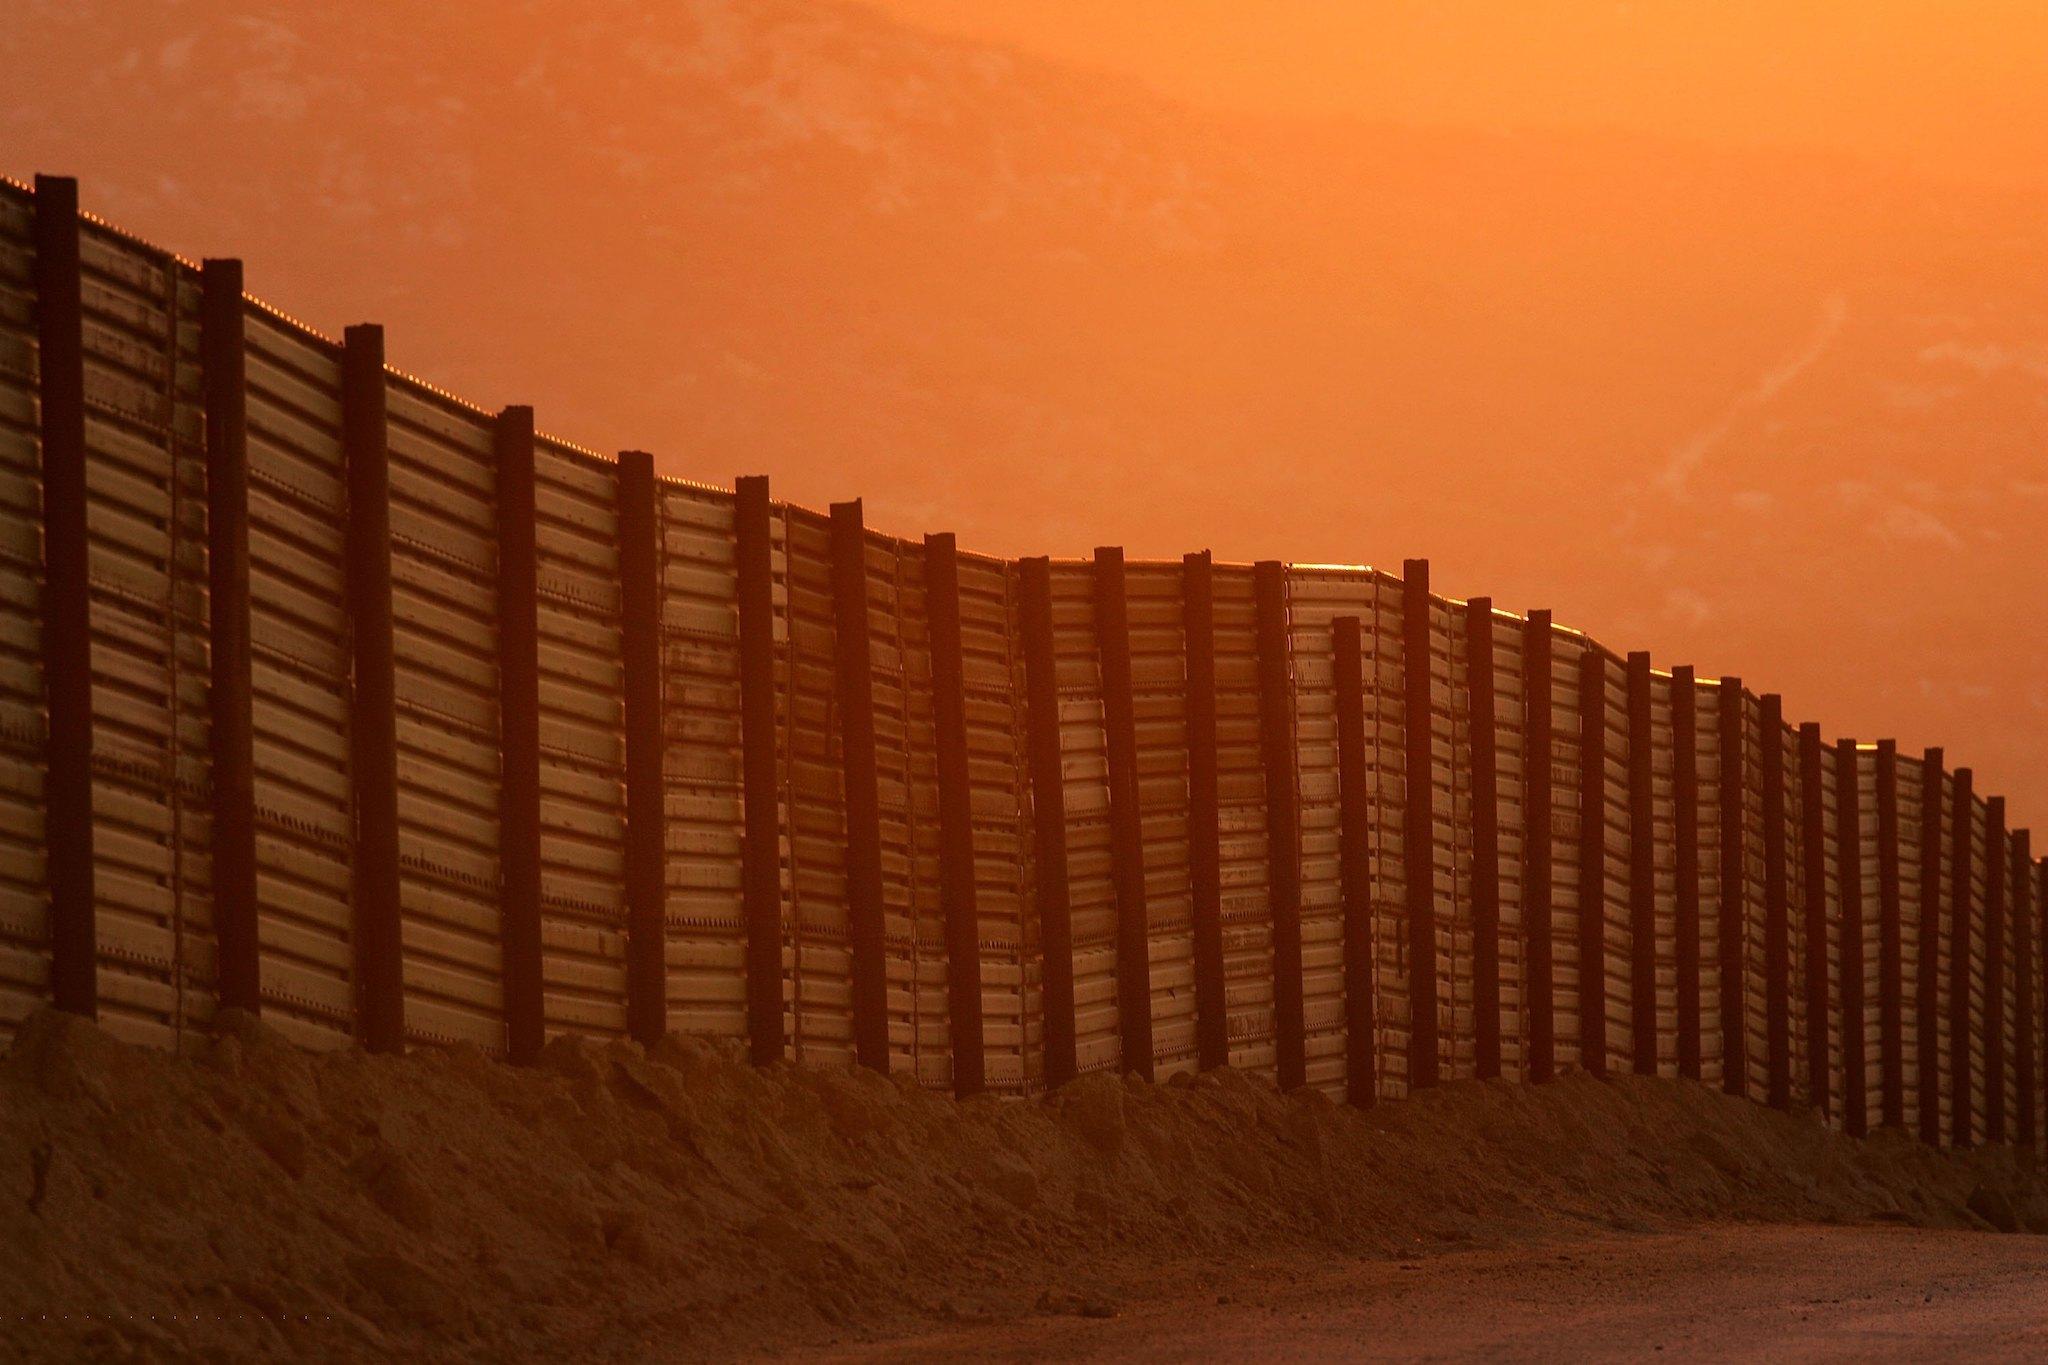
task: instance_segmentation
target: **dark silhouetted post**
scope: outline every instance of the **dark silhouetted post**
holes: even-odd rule
[[[1901,886],[1896,742],[1888,739],[1879,741],[1876,756],[1876,779],[1880,936],[1880,977],[1881,1123],[1904,1128],[1904,1022],[1902,890]]]
[[[352,792],[356,815],[356,848],[353,881],[355,951],[360,1039],[370,1051],[396,1051],[404,1045],[404,1015],[398,842],[394,632],[389,521],[389,479],[383,333],[380,326],[365,324],[347,328],[344,339],[342,413],[348,496],[347,561],[354,686],[350,733]]]
[[[628,1034],[646,1046],[658,1041],[667,1030],[665,938],[666,851],[662,697],[660,523],[652,455],[629,450],[618,457],[618,496],[626,764],[627,843],[624,868],[627,909]]]
[[[47,727],[44,801],[53,1002],[59,1009],[90,1018],[97,1016],[97,948],[92,755],[94,740],[86,463],[82,285],[77,184],[71,177],[35,177],[34,234],[42,483],[44,681]]]
[[[780,891],[782,823],[778,776],[772,528],[769,481],[765,476],[740,477],[735,484],[736,599],[739,646],[744,827],[742,896],[745,928],[746,999],[750,1060],[763,1066],[786,1056],[787,1034],[783,994]]]
[[[1959,767],[1953,775],[1949,871],[1951,884],[1949,933],[1951,1144],[1957,1147],[1969,1146],[1973,1140],[1974,1071],[1970,1042],[1969,980],[1972,918],[1974,897],[1972,885],[1974,806],[1972,769]]]
[[[1260,736],[1265,783],[1274,970],[1277,1078],[1283,1091],[1306,1084],[1304,989],[1301,938],[1300,804],[1295,737],[1295,717],[1285,564],[1267,560],[1255,566],[1255,604],[1258,659]]]
[[[209,585],[210,725],[213,914],[219,954],[217,980],[221,1007],[260,1012],[261,994],[255,846],[250,571],[243,272],[240,260],[212,259],[203,264],[200,345],[206,441]]]
[[[1674,667],[1670,682],[1672,720],[1675,869],[1675,949],[1678,1071],[1681,1077],[1698,1081],[1702,1074],[1702,1001],[1699,838],[1698,833],[1699,797],[1697,770],[1697,684],[1692,666]]]
[[[1198,1063],[1203,1071],[1228,1064],[1228,1025],[1221,913],[1219,770],[1214,632],[1213,564],[1208,550],[1183,556],[1182,595],[1189,795],[1188,826]]]
[[[1798,728],[1801,793],[1804,958],[1803,963],[1805,1046],[1810,1101],[1825,1119],[1831,1118],[1828,941],[1824,791],[1826,776],[1820,725],[1808,721]]]
[[[923,544],[939,802],[941,896],[947,948],[948,1015],[955,1095],[963,1098],[986,1089],[980,962],[980,935],[967,726],[957,547],[953,534],[927,535]]]
[[[1058,689],[1053,630],[1049,562],[1041,557],[1018,561],[1021,634],[1026,677],[1029,766],[1032,796],[1034,902],[1039,926],[1044,1034],[1044,1081],[1049,1090],[1064,1085],[1077,1075],[1075,996]]]
[[[2008,1111],[2006,1089],[2007,1050],[2004,981],[2006,966],[2006,877],[2008,858],[2004,797],[1993,796],[1986,801],[1986,881],[1983,931],[1985,935],[1985,997],[1982,1038],[1986,1139],[1993,1144],[2006,1142]]]
[[[1627,691],[1629,750],[1631,986],[1632,1062],[1636,1074],[1655,1075],[1657,1070],[1656,905],[1656,849],[1651,658],[1647,652],[1635,651],[1627,656]]]
[[[1113,887],[1116,905],[1116,985],[1122,1069],[1152,1079],[1154,1071],[1149,960],[1149,928],[1145,886],[1142,814],[1138,784],[1134,708],[1124,558],[1119,547],[1099,547],[1094,556],[1095,623],[1102,693],[1108,775]]]
[[[1525,994],[1527,1005],[1526,1073],[1530,1081],[1540,1083],[1554,1079],[1555,1049],[1553,918],[1553,653],[1551,612],[1542,608],[1529,611],[1522,634],[1525,705],[1523,770],[1524,792],[1524,837],[1522,876]]]
[[[1434,1086],[1439,1079],[1438,956],[1436,937],[1434,775],[1429,568],[1427,559],[1404,560],[1403,579],[1404,760],[1403,859],[1408,936],[1410,1028],[1408,1080],[1411,1090]]]
[[[1578,682],[1581,715],[1580,744],[1581,757],[1578,914],[1580,1052],[1583,1069],[1598,1078],[1607,1075],[1606,1034],[1606,722],[1606,658],[1597,648],[1587,647],[1580,656]]]
[[[1785,740],[1781,698],[1776,693],[1761,696],[1761,764],[1765,867],[1765,973],[1768,1104],[1784,1111],[1791,1106],[1791,1058],[1789,1007],[1791,966],[1790,962],[1787,849],[1788,837],[1784,756]]]
[[[1340,792],[1340,870],[1343,905],[1343,969],[1345,986],[1347,1102],[1367,1108],[1376,1102],[1377,1092],[1371,875],[1371,797],[1366,760],[1363,672],[1360,622],[1358,617],[1340,617],[1333,622],[1333,655]]]
[[[1943,770],[1944,753],[1940,748],[1928,748],[1923,754],[1918,919],[1917,925],[1916,1045],[1918,1126],[1921,1140],[1928,1145],[1941,1144],[1940,1105],[1944,1061],[1939,1046],[1939,971],[1942,960],[1940,910],[1944,886],[1943,865],[1945,846],[1940,837],[1947,783]]]
[[[1499,821],[1495,683],[1492,600],[1482,597],[1469,600],[1465,609],[1465,636],[1469,757],[1472,800],[1470,881],[1472,904],[1473,960],[1473,1000],[1475,1016],[1475,1074],[1482,1079],[1497,1078],[1501,1071],[1501,1024],[1499,970]]]
[[[538,1058],[545,1038],[541,916],[538,577],[534,421],[531,407],[513,406],[498,414],[494,434],[498,552],[497,592],[501,753],[500,818],[501,846],[501,933],[508,1055],[513,1064],[529,1064]]]
[[[845,868],[851,962],[851,998],[857,1061],[862,1066],[886,1073],[890,1066],[878,767],[873,699],[870,624],[866,561],[867,539],[860,500],[830,505],[831,578],[834,603],[836,676],[841,730],[846,838]]]
[[[1720,881],[1717,927],[1724,1093],[1739,1097],[1748,1096],[1749,1088],[1744,936],[1748,912],[1746,852],[1746,761],[1744,688],[1739,676],[1722,676],[1717,693],[1718,756],[1719,761]]]
[[[1839,919],[1840,1000],[1845,1130],[1852,1137],[1866,1136],[1868,1128],[1868,1109],[1864,1015],[1864,912],[1862,894],[1862,847],[1859,750],[1854,739],[1840,739],[1835,751],[1837,870],[1841,911]]]

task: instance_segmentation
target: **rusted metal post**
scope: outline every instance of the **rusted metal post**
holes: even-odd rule
[[[1720,842],[1717,947],[1724,1092],[1740,1098],[1749,1095],[1749,1064],[1745,982],[1747,971],[1744,944],[1748,907],[1746,849],[1746,761],[1744,688],[1739,676],[1723,675],[1717,690],[1719,833]]]
[[[1809,1101],[1826,1121],[1831,1115],[1828,943],[1829,929],[1827,912],[1824,787],[1826,779],[1821,732],[1818,723],[1806,722],[1798,728],[1801,781],[1803,920],[1804,1049],[1806,1054]]]
[[[39,175],[35,178],[34,233],[42,487],[44,681],[47,727],[44,805],[53,1003],[61,1010],[91,1018],[97,1015],[97,946],[93,788],[94,735],[86,460],[82,284],[77,186],[75,179]]]
[[[1680,665],[1672,670],[1670,688],[1672,714],[1675,882],[1675,976],[1678,1073],[1683,1079],[1700,1080],[1702,1073],[1702,943],[1700,922],[1699,807],[1696,712],[1698,696],[1694,668]]]
[[[948,1016],[954,1091],[961,1098],[986,1089],[980,961],[980,935],[965,694],[965,669],[956,540],[950,532],[924,537],[924,566],[936,751],[940,837],[940,887],[947,948]]]
[[[1606,998],[1606,711],[1606,656],[1590,645],[1580,655],[1578,684],[1581,719],[1579,739],[1581,756],[1578,911],[1580,1061],[1583,1068],[1595,1077],[1607,1075]]]
[[[1631,1058],[1635,1074],[1656,1075],[1658,1055],[1656,967],[1656,861],[1651,658],[1646,651],[1634,651],[1626,657],[1629,752],[1630,863],[1629,870],[1631,950]]]
[[[350,736],[352,795],[357,816],[353,891],[359,1037],[370,1051],[396,1051],[405,1043],[398,841],[394,631],[389,520],[389,483],[383,331],[375,324],[350,326],[344,334],[342,413],[348,496],[347,562],[353,678]]]
[[[1255,565],[1255,606],[1259,685],[1259,715],[1266,802],[1269,880],[1274,968],[1277,1079],[1283,1091],[1306,1084],[1306,1044],[1301,926],[1300,803],[1295,736],[1295,716],[1286,568],[1276,560]]]
[[[1949,932],[1949,1033],[1950,1139],[1953,1147],[1967,1147],[1973,1142],[1975,1076],[1972,1056],[1969,977],[1974,897],[1972,884],[1973,832],[1976,816],[1973,794],[1973,771],[1967,767],[1954,771],[1952,786],[1953,815],[1951,820]]]
[[[240,260],[210,259],[203,263],[200,346],[206,441],[209,593],[209,741],[212,789],[212,895],[218,953],[217,982],[220,1006],[260,1013],[261,993],[255,847],[250,573],[243,272]]]
[[[1361,627],[1359,617],[1348,616],[1333,621],[1333,650],[1340,798],[1340,872],[1343,903],[1343,970],[1345,989],[1347,1102],[1367,1108],[1376,1102],[1377,1088],[1371,876],[1371,796],[1367,771]]]
[[[2017,1105],[2015,1141],[2023,1149],[2032,1151],[2038,1142],[2038,1119],[2035,978],[2032,867],[2029,830],[2022,828],[2012,832],[2009,860],[2015,1018],[2015,1050],[2013,1060]]]
[[[1044,1043],[1044,1083],[1051,1090],[1072,1081],[1077,1073],[1076,1016],[1058,686],[1053,633],[1049,562],[1043,557],[1019,560],[1020,625],[1026,677],[1029,765],[1032,799],[1034,901],[1039,927]]]
[[[1944,755],[1940,748],[1927,748],[1922,759],[1921,827],[1917,925],[1916,1046],[1918,1130],[1922,1141],[1931,1146],[1941,1144],[1940,1105],[1944,1059],[1939,1047],[1939,996],[1942,935],[1940,913],[1944,887],[1943,862],[1945,846],[1940,837],[1947,784],[1943,769]]]
[[[1198,1064],[1203,1071],[1226,1065],[1230,1057],[1221,911],[1219,767],[1215,660],[1213,563],[1208,550],[1183,556],[1182,595],[1189,795],[1188,827]]]
[[[1766,1037],[1769,1105],[1787,1111],[1791,1104],[1791,1045],[1789,1008],[1791,972],[1789,930],[1788,820],[1784,759],[1785,737],[1781,698],[1776,693],[1761,696],[1760,752],[1764,840]]]
[[[1864,911],[1862,893],[1862,847],[1859,750],[1854,739],[1838,739],[1835,752],[1837,871],[1841,911],[1839,916],[1840,972],[1839,998],[1842,1039],[1844,1128],[1851,1137],[1863,1137],[1868,1132],[1864,976]]]
[[[1150,1080],[1154,1075],[1149,947],[1142,822],[1137,767],[1134,708],[1124,558],[1120,547],[1099,547],[1093,558],[1095,620],[1107,758],[1113,887],[1116,907],[1116,988],[1122,1069]]]
[[[1403,808],[1403,860],[1408,939],[1410,1029],[1408,1075],[1410,1090],[1434,1086],[1439,1080],[1438,953],[1436,932],[1434,774],[1429,561],[1411,558],[1403,566],[1404,797]]]
[[[736,600],[740,672],[743,807],[742,898],[745,929],[745,984],[749,1053],[755,1066],[782,1060],[787,1050],[781,939],[781,860],[782,820],[778,777],[772,529],[769,480],[764,476],[739,477],[735,485]]]
[[[618,492],[626,760],[627,843],[624,866],[627,907],[628,1030],[631,1037],[647,1046],[659,1040],[667,1030],[665,806],[661,604],[658,493],[651,454],[628,450],[619,455]]]
[[[859,1065],[885,1073],[890,1069],[878,764],[874,713],[866,533],[860,500],[830,505],[831,578],[835,620],[834,649],[841,738],[846,834],[845,870],[851,968],[851,999],[856,1056]]]
[[[497,589],[501,763],[500,798],[501,934],[508,1056],[514,1064],[527,1065],[538,1059],[545,1038],[541,917],[538,572],[534,422],[531,407],[513,406],[499,412],[493,433],[496,469]]]
[[[1469,599],[1465,609],[1467,724],[1472,807],[1470,880],[1472,904],[1473,962],[1473,1004],[1475,1016],[1475,1073],[1479,1079],[1497,1078],[1501,1071],[1501,1024],[1499,970],[1499,820],[1493,613],[1491,598]]]
[[[2004,993],[2006,965],[2006,876],[2008,861],[2004,797],[1992,796],[1986,801],[1986,883],[1983,931],[1985,935],[1985,1000],[1982,1037],[1985,1129],[1988,1143],[2005,1143],[2008,1134],[2006,1013]]]
[[[1903,934],[1899,834],[1897,757],[1895,740],[1879,740],[1875,761],[1879,887],[1880,945],[1880,976],[1881,1122],[1888,1126],[1904,1127],[1903,968]]]
[[[1524,961],[1527,1030],[1524,1065],[1529,1081],[1540,1083],[1553,1079],[1555,1072],[1553,909],[1553,656],[1551,611],[1537,608],[1528,613],[1522,635],[1525,705],[1523,770],[1524,792],[1524,840],[1522,870]]]

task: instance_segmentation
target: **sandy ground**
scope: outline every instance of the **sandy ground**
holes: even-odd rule
[[[933,1354],[1316,1354],[1500,1348],[1517,1340],[1537,1355],[1667,1344],[1709,1352],[1742,1344],[1708,1335],[1738,1322],[1758,1346],[1786,1343],[1801,1311],[1881,1320],[1900,1264],[1943,1267],[1922,1331],[1952,1322],[1999,1330],[1977,1305],[2014,1302],[1998,1277],[2042,1265],[2048,1194],[2038,1159],[2007,1148],[1937,1153],[1894,1131],[1854,1141],[1818,1123],[1676,1080],[1570,1074],[1541,1087],[1463,1081],[1364,1112],[1228,1070],[1160,1082],[1093,1074],[1042,1098],[955,1101],[876,1074],[747,1064],[736,1046],[678,1037],[652,1047],[560,1037],[530,1069],[459,1048],[390,1056],[304,1053],[233,1012],[186,1057],[131,1048],[81,1021],[45,1012],[28,1021],[0,1063],[0,1359],[710,1360],[767,1352],[877,1348]]]
[[[1611,1359],[1931,1360],[2039,1360],[2048,1357],[2048,1238],[1885,1227],[1770,1227],[1718,1225],[1659,1234],[1611,1234],[1531,1247],[1451,1253],[1416,1261],[1258,1260],[1234,1274],[1162,1284],[1127,1302],[1094,1306],[1109,1319],[1056,1311],[1010,1322],[966,1325],[922,1336],[823,1354],[822,1359],[870,1362],[945,1360],[1588,1360]]]

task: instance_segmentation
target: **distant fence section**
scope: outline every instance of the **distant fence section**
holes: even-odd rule
[[[1363,1104],[1456,1077],[1546,1080],[1565,1068],[1687,1076],[1779,1106],[1811,1106],[1853,1134],[1893,1123],[1940,1144],[2040,1141],[2048,873],[1968,771],[1787,721],[1777,697],[1620,654],[1550,621],[1432,595],[1423,561],[1396,575],[1359,567],[1171,561],[996,559],[870,531],[856,502],[818,512],[774,502],[760,478],[726,490],[655,477],[647,455],[605,459],[536,433],[529,409],[486,413],[386,367],[376,327],[328,340],[246,297],[237,262],[192,266],[80,214],[72,181],[0,186],[0,1036],[50,1001],[138,1042],[178,1048],[226,1004],[254,1010],[307,1047],[469,1044],[523,1062],[559,1032],[654,1039],[669,1030],[742,1039],[756,1059],[879,1067],[960,1092],[1032,1093],[1090,1070],[1165,1074],[1227,1064]]]

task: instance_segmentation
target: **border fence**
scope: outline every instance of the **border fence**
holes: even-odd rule
[[[530,409],[486,413],[385,366],[377,327],[328,340],[244,295],[239,262],[188,263],[80,214],[72,180],[0,185],[0,1038],[42,1004],[93,1015],[124,1039],[177,1048],[224,1005],[252,1010],[307,1047],[467,1043],[523,1063],[560,1032],[654,1040],[668,1030],[743,1039],[755,1060],[870,1065],[958,1092],[1032,1093],[1100,1069],[1155,1076],[1227,1064],[1363,1104],[1456,1077],[1550,1078],[1566,1067],[1689,1077],[1781,1107],[1810,1106],[1851,1133],[1900,1124],[1932,1143],[2040,1142],[2048,868],[1964,769],[1787,721],[1778,697],[1622,654],[1550,621],[1432,594],[1424,560],[1402,571],[1264,562],[997,559],[868,530],[856,501],[820,513],[774,501],[759,477],[725,490],[659,477],[643,452],[606,459],[536,432]]]

